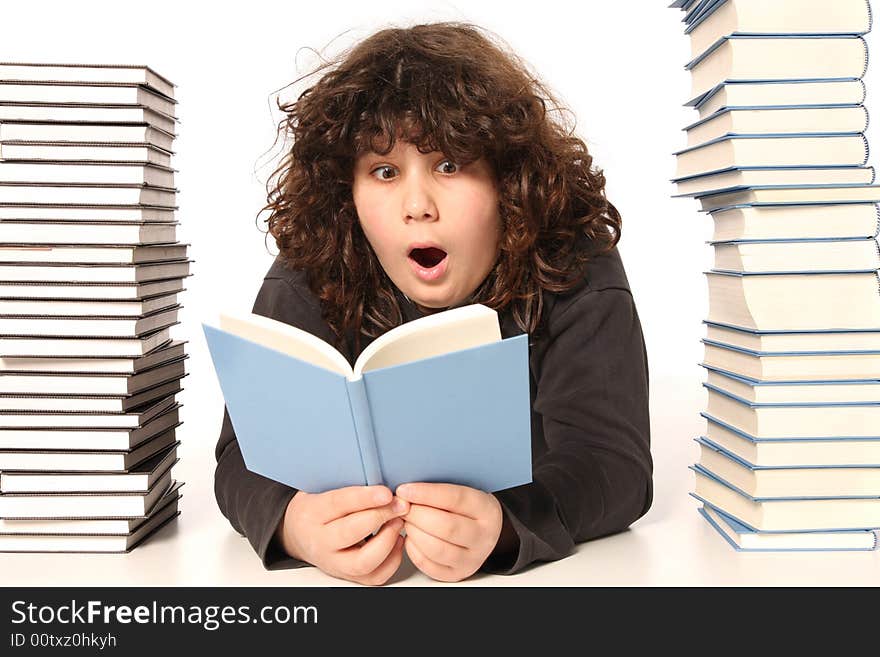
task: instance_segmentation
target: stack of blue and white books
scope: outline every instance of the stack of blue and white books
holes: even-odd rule
[[[677,195],[696,198],[714,222],[714,267],[708,271],[709,309],[704,342],[707,398],[705,435],[700,436],[694,495],[702,504],[701,515],[739,550],[873,550],[880,518],[880,260],[877,239],[880,214],[880,187],[868,162],[864,76],[869,55],[863,35],[871,29],[872,18],[869,0],[678,0],[670,6],[686,11],[684,20],[692,48],[690,102],[700,117],[685,128],[687,145],[677,153]]]
[[[174,85],[147,66],[53,64],[0,62],[0,551],[49,552],[127,552],[177,515],[180,483],[174,479],[181,405],[175,400],[185,373],[185,344],[170,333],[178,322],[179,296],[190,268],[186,245],[177,241],[175,170],[170,165],[176,124]]]

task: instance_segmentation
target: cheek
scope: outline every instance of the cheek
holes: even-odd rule
[[[467,200],[467,204],[464,206],[470,219],[468,223],[471,228],[471,241],[479,244],[481,249],[492,248],[496,247],[500,240],[502,231],[502,224],[499,212],[497,194],[484,192],[471,194]]]
[[[355,184],[352,190],[353,199],[359,222],[364,233],[374,250],[378,253],[382,250],[383,244],[388,240],[387,227],[383,219],[383,211],[376,195],[370,193],[369,189]]]

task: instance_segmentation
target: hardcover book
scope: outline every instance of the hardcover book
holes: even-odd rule
[[[752,552],[787,551],[839,551],[858,550],[869,551],[875,549],[877,543],[875,532],[868,530],[853,530],[798,532],[776,532],[756,531],[708,504],[704,504],[698,510],[711,526],[737,551]]]
[[[25,281],[30,282],[112,283],[140,283],[188,276],[191,260],[179,260],[159,263],[129,264],[92,264],[37,263],[0,264],[0,280],[7,282]]]
[[[114,124],[11,122],[7,121],[0,124],[0,141],[11,141],[105,143],[118,143],[125,144],[140,143],[149,144],[169,152],[175,135],[144,124]]]
[[[139,317],[127,317],[111,316],[107,317],[59,316],[47,317],[39,315],[13,316],[0,315],[0,334],[26,336],[46,336],[61,337],[70,336],[121,337],[134,338],[177,324],[179,305],[170,308],[161,310]]]
[[[124,245],[141,245],[171,243],[176,241],[177,222],[108,222],[102,223],[83,221],[56,221],[46,220],[23,221],[3,220],[0,224],[0,244],[30,244],[39,243],[60,246],[66,244],[81,246],[90,245],[98,246],[107,244]],[[43,211],[47,215],[55,214],[55,209],[50,208]]]
[[[140,357],[169,342],[171,338],[169,328],[164,328],[135,338],[99,338],[82,336],[78,337],[62,338],[7,336],[0,336],[0,357],[54,357],[58,356],[71,357]]]
[[[830,272],[880,270],[880,248],[874,237],[863,239],[827,240],[781,240],[713,242],[715,258],[714,270],[743,273]]]
[[[49,413],[62,412],[101,413],[129,413],[144,405],[181,391],[180,378],[147,388],[140,392],[131,395],[43,394],[26,395],[20,394],[0,394],[0,411],[12,413],[35,412]]]
[[[693,102],[697,102],[719,84],[731,81],[743,81],[863,78],[867,68],[868,54],[866,41],[860,36],[784,35],[780,36],[731,36],[723,38],[685,66],[691,73]]]
[[[9,82],[13,81],[55,83],[61,82],[80,83],[90,83],[94,85],[142,85],[169,98],[173,98],[175,85],[149,67],[141,65],[74,64],[66,63],[2,62],[0,66],[0,79]]]
[[[0,552],[43,552],[126,553],[146,540],[153,534],[180,515],[178,508],[179,499],[182,495],[170,496],[169,501],[153,512],[134,530],[126,534],[45,534],[37,535],[0,533]]]
[[[848,134],[727,135],[676,152],[677,167],[675,175],[676,179],[725,170],[734,167],[821,167],[844,166],[853,167],[865,165],[868,159],[868,142],[862,133]]]
[[[880,403],[880,378],[847,380],[821,380],[817,381],[801,380],[769,381],[737,375],[731,372],[704,364],[708,373],[706,386],[729,394],[746,402],[761,403],[850,403]]]
[[[27,204],[39,200],[46,203],[60,204],[131,205],[141,204],[172,208],[176,207],[176,188],[148,187],[143,185],[129,184],[80,185],[55,183],[30,184],[26,183],[9,183],[0,181],[0,202],[12,204],[17,203]],[[0,147],[0,157],[4,152]]]
[[[54,240],[50,243],[36,243],[16,245],[0,245],[0,262],[7,263],[33,262],[79,264],[143,264],[182,260],[186,259],[188,244],[123,245],[118,243],[96,244],[87,246],[81,245],[59,245]]]
[[[128,534],[141,527],[169,504],[177,505],[177,501],[183,496],[179,490],[185,483],[177,481],[162,497],[148,514],[131,518],[91,518],[57,519],[46,518],[38,519],[8,519],[0,518],[0,534],[7,536],[18,535],[27,535],[80,536],[87,535],[102,536]]]
[[[873,167],[854,166],[812,167],[775,167],[737,166],[709,173],[695,175],[674,179],[679,193],[675,197],[703,195],[737,190],[757,186],[795,185],[799,186],[824,184],[841,185],[871,185],[875,180],[875,172]],[[799,226],[787,226],[787,228],[798,230]],[[800,237],[796,233],[788,236]]]
[[[51,183],[104,184],[135,184],[174,188],[174,170],[153,165],[118,163],[110,164],[41,161],[39,162],[0,162],[0,180],[11,182]]]
[[[132,449],[171,428],[177,428],[182,424],[179,420],[179,406],[175,406],[148,420],[141,426],[131,428],[89,427],[76,427],[68,428],[56,427],[44,428],[32,427],[6,428],[0,429],[0,449],[25,450],[29,449],[62,450],[67,449],[90,450],[123,450]]]
[[[119,493],[9,493],[0,495],[0,516],[7,518],[65,518],[138,517],[149,514],[152,509],[174,482],[169,468],[153,485],[146,493],[129,492]]]
[[[752,351],[774,352],[795,351],[799,352],[834,351],[880,351],[880,330],[824,331],[760,331],[704,321],[707,326],[707,339]]]
[[[174,340],[162,345],[141,356],[129,357],[104,357],[100,356],[80,357],[48,356],[37,357],[17,356],[0,356],[0,371],[19,372],[50,372],[103,373],[107,374],[124,373],[137,373],[156,366],[180,359],[185,356],[184,347],[185,341]],[[0,418],[1,423],[6,418]]]
[[[127,471],[159,453],[165,449],[177,443],[175,429],[172,428],[133,448],[125,450],[0,450],[0,471],[13,470],[33,471],[96,472],[122,472]]]
[[[799,133],[803,134],[864,133],[868,127],[868,111],[863,105],[852,106],[791,108],[786,107],[753,109],[725,108],[684,128],[687,135],[687,147],[694,147],[716,139],[731,135]]]
[[[77,105],[60,103],[40,103],[26,104],[11,102],[0,102],[0,120],[46,121],[110,123],[144,123],[171,133],[175,133],[177,121],[173,116],[155,111],[147,107],[134,105],[128,106]]]
[[[861,380],[875,378],[880,370],[880,351],[869,351],[863,350],[847,352],[841,351],[787,352],[758,352],[704,339],[705,364],[742,376],[768,381],[801,380]]]
[[[880,497],[880,464],[869,466],[818,466],[814,467],[792,466],[759,466],[745,461],[704,437],[695,440],[700,446],[699,466],[754,498],[805,498],[862,497]]]
[[[722,192],[697,196],[703,212],[712,212],[733,207],[754,205],[763,206],[785,205],[794,206],[802,206],[810,204],[830,204],[867,203],[876,204],[880,199],[880,185],[831,185],[791,186],[775,186],[755,187],[728,192]]]
[[[164,114],[174,116],[176,104],[175,100],[138,84],[104,84],[68,82],[64,84],[55,84],[46,82],[8,81],[0,80],[0,101],[11,102],[115,105],[143,106]]]
[[[67,222],[106,223],[132,223],[139,224],[150,223],[175,224],[176,216],[174,208],[140,205],[100,205],[88,204],[66,205],[31,203],[0,204],[0,218],[5,222],[50,222],[56,224]],[[96,242],[102,244],[118,244],[118,242],[111,240]],[[54,244],[59,240],[45,240]],[[6,242],[11,240],[2,239],[0,242]],[[165,241],[174,242],[174,238]],[[93,240],[83,243],[95,243]],[[29,240],[34,243],[39,240]]]
[[[821,273],[751,274],[711,271],[706,273],[709,289],[709,321],[741,328],[770,331],[811,330],[815,331],[880,330],[880,283],[876,270],[857,273]]]
[[[857,529],[872,529],[880,527],[880,497],[838,497],[818,499],[806,498],[766,499],[752,497],[710,473],[699,465],[691,466],[696,475],[696,490],[692,495],[702,502],[718,508],[741,522],[757,530],[770,531],[799,531]]]
[[[342,354],[308,332],[258,315],[222,316],[220,327],[203,326],[226,405],[248,469],[309,493],[347,486],[383,483],[391,488],[408,481],[451,482],[491,492],[531,482],[530,408],[527,334],[502,340],[496,312],[479,304],[443,311],[399,326],[369,344],[352,367]]]
[[[866,98],[866,86],[860,78],[835,80],[783,80],[752,82],[727,81],[718,85],[705,94],[685,104],[698,110],[700,118],[706,118],[725,108],[751,108],[856,105],[864,102]]]
[[[163,294],[177,293],[183,291],[182,278],[168,278],[144,282],[116,283],[96,281],[92,282],[66,282],[0,281],[0,298],[7,299],[80,299],[109,300],[139,300]],[[8,353],[0,346],[0,354]]]
[[[863,438],[828,436],[821,438],[812,438],[791,434],[777,438],[760,438],[747,433],[707,413],[700,413],[707,421],[706,438],[738,457],[755,465],[770,466],[874,466],[880,463],[880,435]]]
[[[863,34],[870,31],[872,21],[871,10],[867,0],[836,0],[832,6],[825,0],[775,0],[768,2],[761,0],[719,0],[708,3],[703,11],[692,19],[685,31],[690,36],[692,56],[696,57],[723,37],[735,34],[768,35],[787,33],[824,35],[835,34],[840,35]]]
[[[184,357],[132,374],[116,373],[110,374],[88,373],[83,374],[64,372],[59,373],[39,372],[24,374],[18,373],[0,372],[0,392],[5,394],[82,395],[130,395],[169,381],[182,378],[185,372],[185,361],[189,356]]]
[[[794,436],[820,439],[826,437],[871,438],[880,437],[880,403],[855,403],[847,402],[820,404],[816,403],[784,404],[775,403],[761,404],[750,402],[704,384],[708,390],[707,412],[737,429],[755,437],[766,438],[784,438]]]
[[[808,205],[744,205],[711,211],[714,227],[713,241],[769,239],[804,239],[859,238],[875,237],[880,231],[880,212],[877,205],[872,203],[854,203],[824,204]]]

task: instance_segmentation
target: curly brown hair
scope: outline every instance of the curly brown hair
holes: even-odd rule
[[[458,23],[435,23],[379,31],[305,77],[321,76],[293,102],[278,104],[285,115],[277,130],[293,142],[269,180],[265,221],[287,266],[305,271],[309,286],[321,301],[323,316],[341,344],[346,331],[352,331],[358,345],[361,334],[374,337],[403,322],[397,289],[384,271],[360,227],[352,195],[353,167],[358,154],[370,150],[387,155],[398,139],[407,139],[425,153],[438,151],[461,165],[486,157],[496,176],[503,233],[496,265],[466,303],[481,303],[499,311],[509,308],[518,327],[532,334],[540,329],[544,292],[562,293],[576,287],[584,277],[584,266],[591,257],[611,250],[620,239],[620,214],[604,195],[605,177],[593,164],[585,143],[574,135],[558,102],[517,57],[474,25]]]

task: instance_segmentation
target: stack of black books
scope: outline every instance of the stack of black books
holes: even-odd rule
[[[190,271],[186,245],[177,241],[175,170],[170,166],[176,127],[174,85],[146,66],[0,63],[0,551],[127,551],[179,514],[180,485],[171,472],[177,457],[181,405],[175,400],[185,374],[185,341],[172,339],[172,327],[178,323],[179,297]]]

